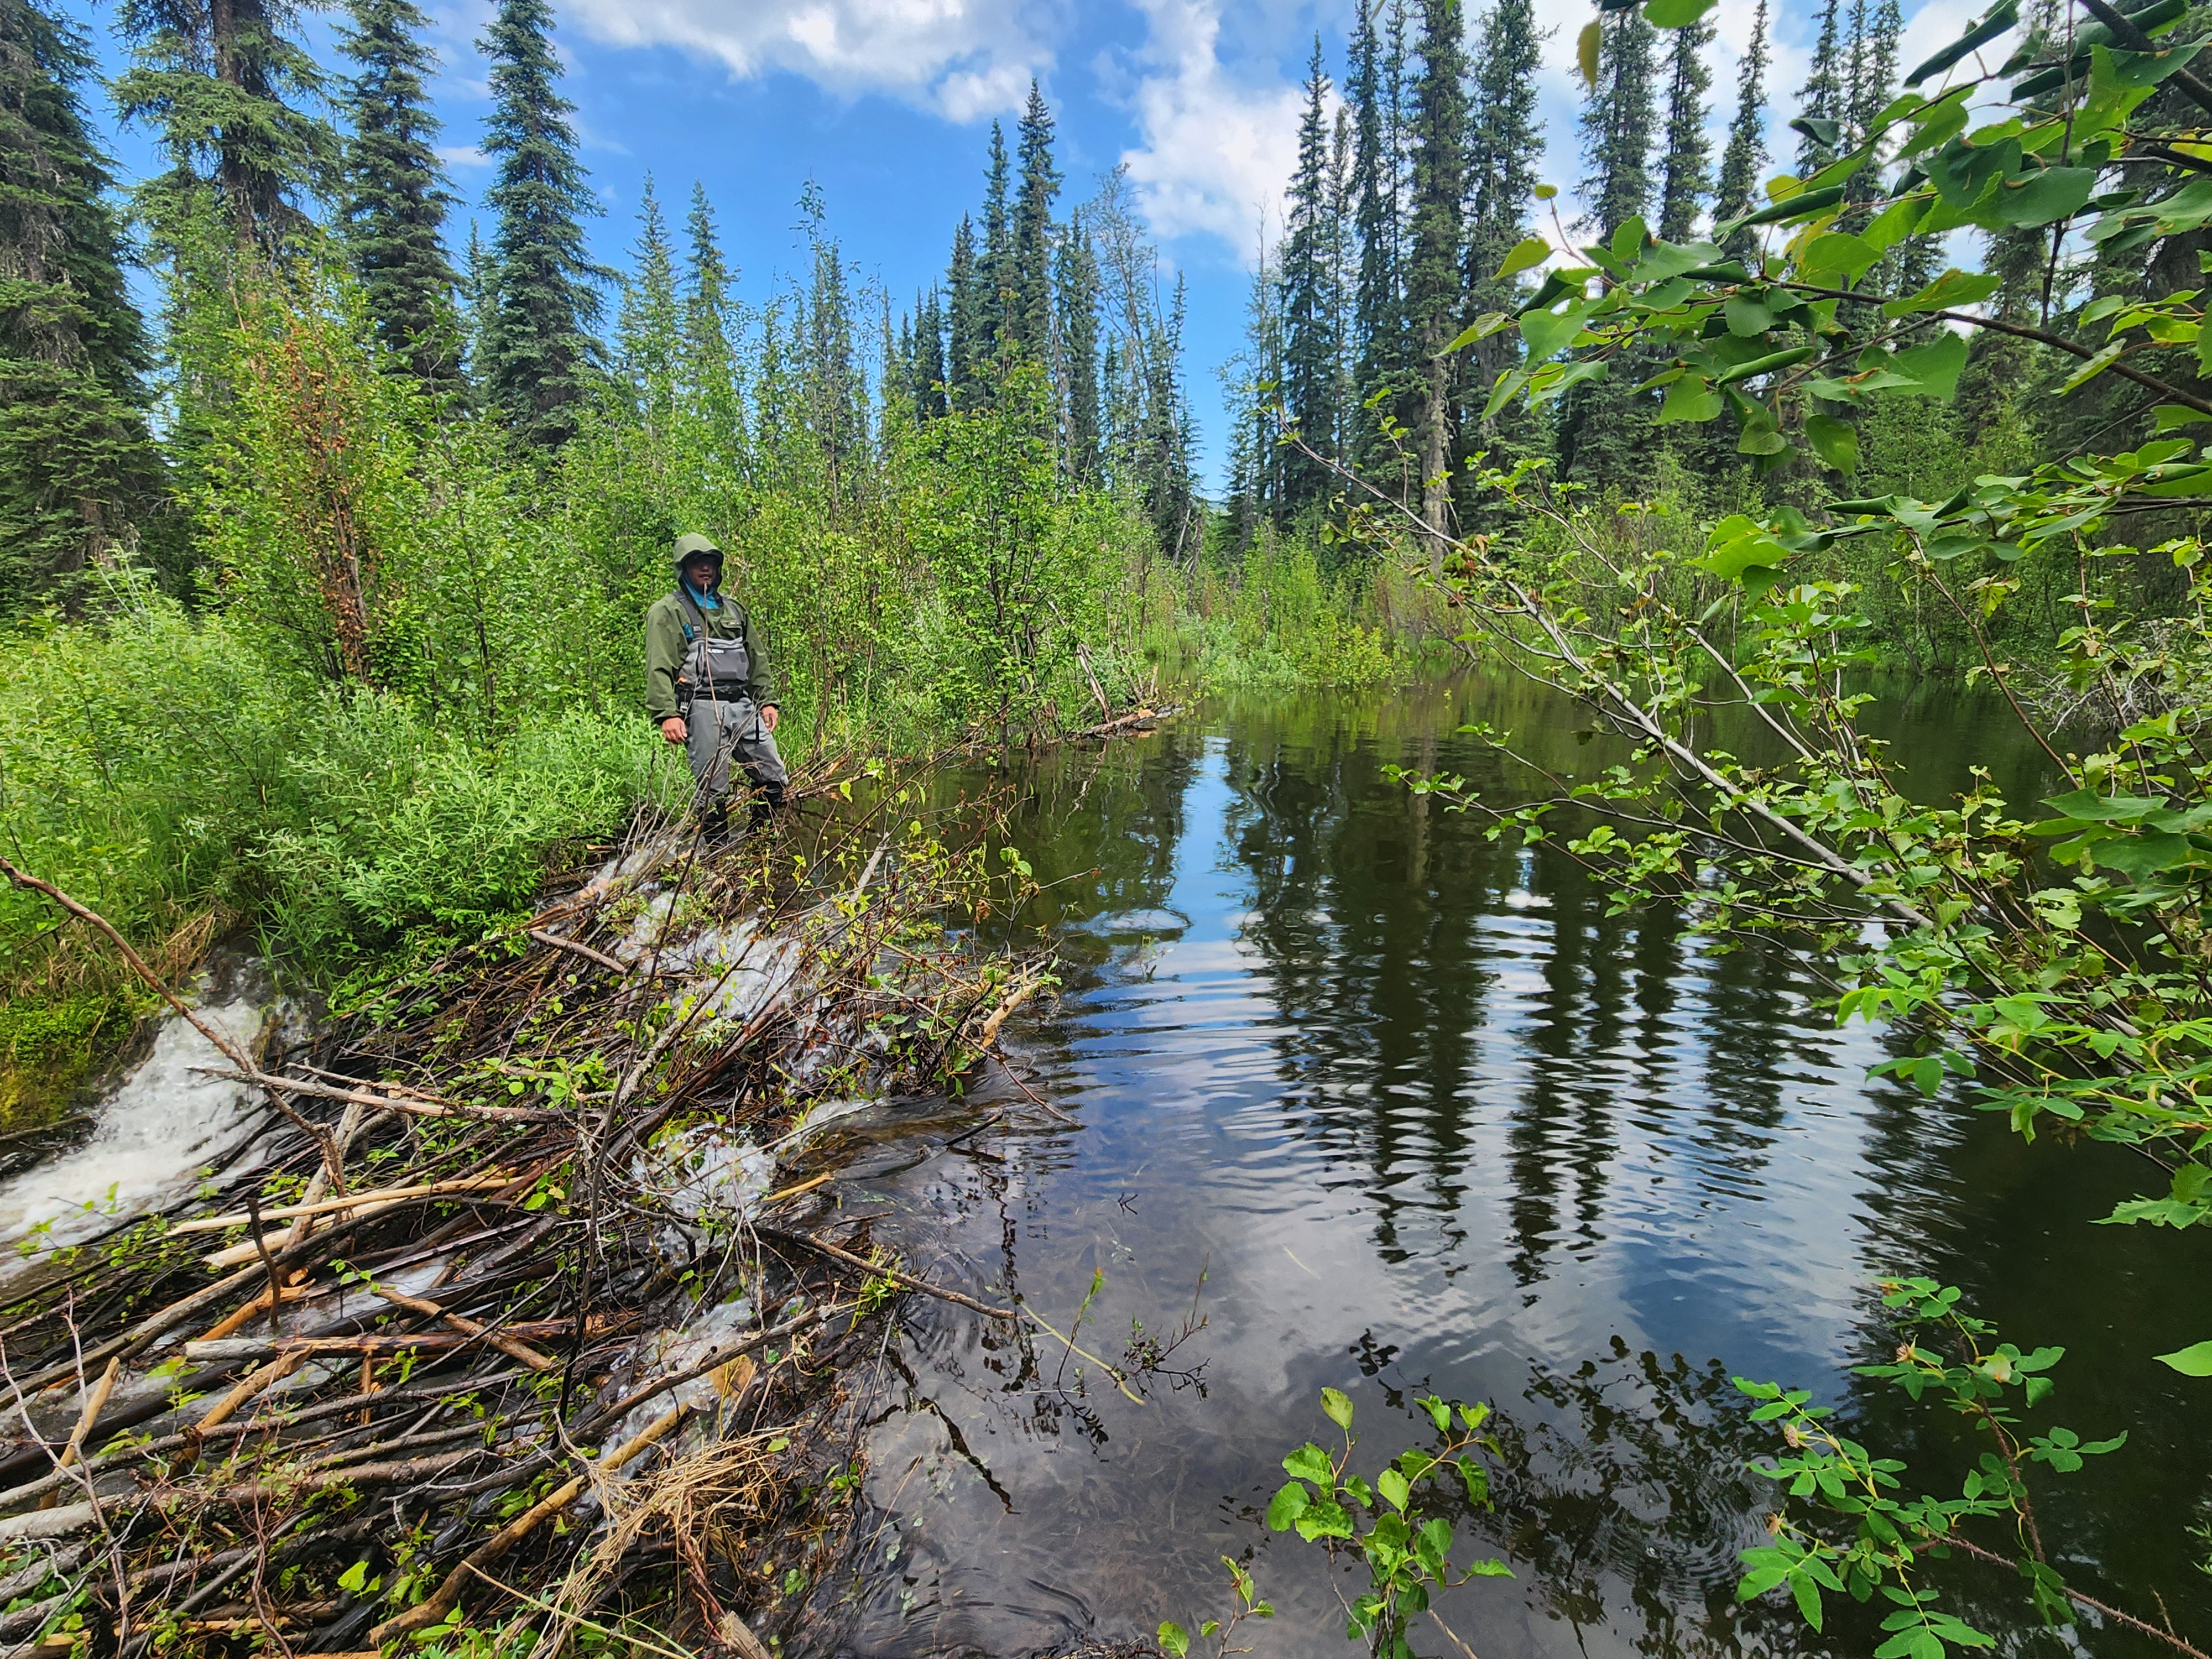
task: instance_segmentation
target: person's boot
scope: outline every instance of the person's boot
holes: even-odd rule
[[[726,801],[718,800],[705,810],[701,817],[701,836],[705,845],[710,848],[717,848],[726,845],[731,838]]]
[[[775,784],[762,784],[752,795],[749,812],[748,834],[757,832],[768,823],[784,802],[784,787]]]

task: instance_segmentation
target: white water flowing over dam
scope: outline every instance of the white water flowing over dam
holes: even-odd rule
[[[18,1246],[35,1234],[42,1249],[80,1243],[132,1216],[166,1207],[193,1189],[204,1168],[228,1160],[261,1122],[262,1106],[257,1088],[212,1073],[229,1068],[229,1061],[189,1022],[173,1012],[163,1017],[147,1054],[90,1108],[95,1127],[82,1144],[0,1183],[0,1246]],[[204,1004],[196,1011],[202,1018],[248,1049],[258,1048],[276,1012],[268,997],[240,989],[220,1003]],[[0,1260],[0,1274],[19,1257],[12,1248]]]

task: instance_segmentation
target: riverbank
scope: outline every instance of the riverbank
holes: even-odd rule
[[[892,1304],[925,1285],[838,1206],[821,1136],[899,1099],[961,1097],[960,1112],[1041,1110],[991,1055],[1007,1014],[1045,985],[1042,964],[945,931],[1023,896],[1023,872],[982,857],[989,803],[966,802],[957,836],[896,778],[799,812],[782,831],[712,856],[651,822],[520,927],[392,978],[352,1013],[303,1038],[264,1002],[214,994],[165,1024],[147,1060],[228,1090],[174,1184],[44,1204],[38,1166],[12,1179],[7,1209],[27,1218],[0,1289],[0,1340],[17,1407],[0,1473],[0,1644],[85,1652],[213,1651],[278,1641],[297,1651],[352,1651],[420,1637],[451,1653],[526,1651],[542,1633],[749,1652],[811,1618],[808,1591],[840,1557],[857,1505],[851,1426]],[[940,1286],[964,1316],[1007,1325],[1019,1313]]]

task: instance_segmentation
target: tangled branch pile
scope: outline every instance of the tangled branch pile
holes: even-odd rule
[[[830,1426],[841,1360],[879,1341],[869,1325],[900,1286],[926,1289],[859,1236],[831,1237],[823,1177],[776,1183],[819,1123],[860,1101],[962,1086],[1012,1008],[1044,981],[1037,966],[981,952],[947,929],[1027,879],[1017,860],[994,882],[980,842],[955,849],[925,823],[915,787],[819,789],[788,831],[713,857],[654,825],[527,924],[413,972],[297,1054],[258,1057],[202,1022],[237,1074],[266,1092],[269,1127],[167,1213],[131,1218],[91,1242],[41,1251],[0,1287],[0,1398],[13,1432],[0,1457],[0,1652],[357,1652],[412,1638],[460,1652],[503,1620],[497,1650],[552,1652],[577,1637],[665,1652],[677,1638],[762,1658],[747,1622],[833,1540],[852,1471]]]

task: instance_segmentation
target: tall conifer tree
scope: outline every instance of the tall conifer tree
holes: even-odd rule
[[[1651,164],[1657,118],[1655,31],[1638,9],[1608,13],[1603,21],[1597,80],[1580,118],[1588,173],[1581,186],[1588,224],[1598,240],[1610,245],[1623,228],[1650,216],[1656,187]],[[1562,401],[1558,436],[1563,467],[1571,477],[1599,484],[1618,483],[1633,474],[1649,428],[1652,401],[1633,389],[1651,371],[1638,360],[1610,363],[1606,377],[1573,388]]]
[[[1354,380],[1358,402],[1395,380],[1398,365],[1398,166],[1386,107],[1385,64],[1376,23],[1379,0],[1361,0],[1351,53],[1348,89],[1353,109],[1354,143],[1352,184],[1359,253],[1353,306]],[[1362,437],[1370,430],[1363,422]]]
[[[1440,569],[1447,514],[1454,359],[1444,352],[1459,327],[1467,130],[1463,21],[1458,0],[1422,0],[1421,71],[1416,85],[1412,126],[1412,222],[1405,288],[1407,319],[1418,356],[1417,451],[1421,471],[1421,516],[1431,532],[1431,566]]]
[[[125,0],[118,13],[119,29],[131,47],[131,64],[115,85],[118,110],[126,121],[149,120],[160,129],[173,169],[140,187],[138,204],[158,230],[176,227],[202,187],[211,187],[229,233],[241,244],[274,250],[308,222],[301,196],[325,191],[334,183],[339,155],[337,136],[328,124],[306,112],[324,96],[324,76],[297,37],[300,9],[289,0],[228,0],[219,5],[195,0]]]
[[[987,379],[991,356],[990,333],[984,289],[988,277],[978,267],[971,220],[965,214],[956,228],[947,279],[949,333],[946,382],[952,410],[966,414],[988,403]]]
[[[1800,94],[1800,120],[1835,122],[1840,126],[1849,119],[1843,54],[1846,49],[1840,37],[1839,0],[1824,0],[1818,33],[1807,81]],[[1808,178],[1836,158],[1837,149],[1802,127],[1797,161],[1799,176]]]
[[[1637,8],[1607,13],[1602,21],[1598,80],[1587,101],[1581,119],[1584,159],[1589,170],[1581,186],[1589,225],[1600,240],[1609,242],[1615,231],[1632,218],[1650,216],[1655,189],[1651,162],[1657,119],[1654,29]]]
[[[672,410],[681,343],[680,308],[677,289],[674,252],[649,172],[644,180],[639,214],[639,236],[633,252],[632,272],[624,282],[616,335],[623,371],[632,381],[648,424],[664,426]]]
[[[1035,80],[1018,130],[1018,185],[1012,214],[1006,307],[1006,330],[1011,344],[1040,362],[1044,357],[1051,332],[1053,204],[1062,182],[1053,161],[1054,120]]]
[[[1280,324],[1283,336],[1281,394],[1287,422],[1307,446],[1328,455],[1340,421],[1336,406],[1339,350],[1332,286],[1329,138],[1327,105],[1330,87],[1316,34],[1305,82],[1306,106],[1299,127],[1297,161],[1288,197],[1286,230],[1280,264]],[[1282,491],[1285,510],[1292,514],[1329,496],[1334,483],[1328,467],[1294,447],[1282,457]]]
[[[683,302],[682,380],[692,397],[697,417],[706,424],[711,439],[740,451],[744,442],[744,407],[735,354],[730,338],[730,289],[736,279],[723,254],[713,208],[702,184],[695,181],[691,207],[687,218],[686,290]]]
[[[428,21],[413,0],[350,0],[351,26],[340,37],[341,50],[358,68],[345,85],[342,101],[353,132],[345,147],[345,240],[380,334],[395,362],[432,387],[449,387],[459,380],[458,343],[450,326],[456,277],[442,243],[442,226],[450,200],[434,143],[441,126],[428,107],[424,81],[435,69],[435,54],[422,37]]]
[[[1079,214],[1075,216],[1060,244],[1058,264],[1059,336],[1060,343],[1065,410],[1062,450],[1066,473],[1079,485],[1097,483],[1102,459],[1100,363],[1098,359],[1100,279],[1094,250]]]
[[[68,587],[71,576],[152,522],[163,480],[148,428],[142,375],[149,359],[143,329],[126,293],[121,224],[106,200],[111,178],[88,131],[80,89],[94,65],[84,38],[28,0],[0,0],[0,616]]]
[[[982,244],[977,260],[979,294],[983,329],[979,369],[994,365],[1006,344],[1006,306],[1013,287],[1012,231],[1009,158],[1001,126],[993,122],[981,228]]]
[[[1524,295],[1522,280],[1496,276],[1507,254],[1528,234],[1544,143],[1536,87],[1543,44],[1531,0],[1496,0],[1483,24],[1474,57],[1468,188],[1469,218],[1465,262],[1465,321],[1488,312],[1516,310]],[[1524,453],[1540,447],[1540,436],[1524,402],[1516,398],[1477,434],[1469,431],[1498,375],[1518,363],[1518,339],[1511,331],[1500,331],[1477,343],[1469,354],[1465,383],[1462,448]],[[1471,498],[1462,499],[1463,514],[1476,505]]]
[[[1716,188],[1715,218],[1723,222],[1739,217],[1751,210],[1760,186],[1759,173],[1766,159],[1765,139],[1765,78],[1769,51],[1767,0],[1758,0],[1751,40],[1739,69],[1737,106],[1723,152]],[[1740,229],[1723,243],[1724,250],[1731,258],[1748,260],[1758,246],[1756,232]]]
[[[940,290],[933,287],[925,298],[918,295],[912,365],[912,396],[916,418],[924,421],[942,417],[947,411],[944,307]]]
[[[1714,34],[1710,18],[1695,21],[1672,31],[1669,52],[1668,115],[1664,141],[1658,234],[1669,242],[1682,243],[1692,238],[1700,208],[1710,190],[1710,146],[1706,137],[1707,100],[1712,78],[1704,54]]]
[[[588,259],[580,219],[599,210],[577,156],[571,105],[556,89],[562,70],[549,40],[553,21],[550,0],[501,0],[494,21],[479,46],[489,59],[493,106],[483,147],[497,168],[486,203],[495,216],[486,378],[491,399],[519,436],[544,448],[556,447],[574,434],[592,349],[589,332],[601,313],[599,284],[606,274]]]
[[[1496,0],[1484,23],[1474,62],[1474,89],[1469,137],[1468,270],[1471,309],[1496,309],[1494,273],[1509,252],[1525,237],[1543,149],[1543,129],[1538,112],[1537,73],[1540,66],[1542,45],[1532,0]]]

